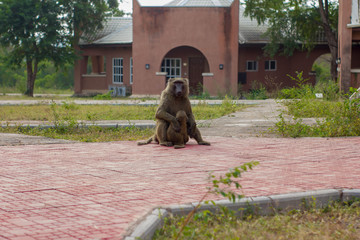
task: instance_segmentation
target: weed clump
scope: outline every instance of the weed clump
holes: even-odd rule
[[[284,137],[330,137],[353,136],[360,136],[360,99],[349,100],[348,95],[343,95],[339,93],[336,83],[330,82],[327,84],[322,83],[314,87],[305,84],[306,80],[302,78],[302,73],[297,73],[297,77],[292,79],[297,82],[297,86],[290,89],[282,89],[280,97],[290,99],[281,102],[287,108],[279,116],[279,120],[271,130],[272,131]],[[316,91],[322,93],[324,97],[323,99],[316,99],[315,95]],[[312,118],[316,121],[312,123],[306,123],[306,118]]]

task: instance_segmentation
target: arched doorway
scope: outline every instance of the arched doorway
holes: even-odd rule
[[[312,71],[315,75],[316,73],[316,83],[325,83],[331,80],[331,62],[332,60],[330,52],[319,56],[314,62],[312,66]]]
[[[202,74],[205,72],[209,72],[209,66],[208,62],[206,58],[200,51],[195,48],[188,46],[181,46],[172,49],[165,55],[162,61],[161,68],[161,72],[166,72],[166,79],[177,77],[182,77],[190,79],[189,80],[190,95],[197,95],[202,94],[203,90],[203,78]]]

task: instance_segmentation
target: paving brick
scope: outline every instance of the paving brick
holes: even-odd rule
[[[360,189],[360,147],[360,137],[342,138],[305,138],[295,139],[273,138],[245,138],[206,137],[213,145],[209,146],[200,146],[191,140],[185,149],[177,150],[156,145],[137,146],[134,142],[88,143],[19,146],[0,146],[0,220],[0,237],[14,239],[94,239],[101,238],[120,239],[129,227],[155,207],[196,202],[201,199],[209,185],[207,178],[210,172],[218,176],[224,174],[228,169],[250,161],[259,161],[260,165],[256,166],[253,170],[243,174],[240,183],[243,187],[242,192],[248,196],[262,196],[325,189]],[[207,199],[222,199],[218,196],[208,195]]]

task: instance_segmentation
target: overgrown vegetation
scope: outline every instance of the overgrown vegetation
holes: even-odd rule
[[[178,239],[194,239],[198,240],[219,239],[265,239],[267,240],[278,239],[357,239],[360,235],[360,200],[342,203],[338,202],[333,202],[322,208],[318,209],[312,206],[304,210],[295,210],[270,216],[261,216],[252,211],[245,211],[241,217],[237,217],[234,211],[224,208],[220,208],[220,212],[216,214],[207,211],[199,212],[194,215],[194,221],[189,222],[183,231],[182,236]],[[166,239],[175,239],[178,230],[185,220],[185,217],[170,217],[165,219],[165,226],[155,234],[153,239],[157,240]]]
[[[93,123],[100,120],[126,120],[130,122],[132,120],[154,120],[155,113],[157,106],[153,105],[147,106],[140,106],[122,105],[118,106],[112,105],[78,105],[71,102],[64,101],[61,105],[53,103],[49,105],[11,106],[2,106],[0,109],[0,121],[6,124],[12,121],[25,121],[30,120],[51,122],[54,127],[50,128],[6,127],[0,128],[0,132],[7,132],[34,135],[89,142],[101,141],[136,140],[148,138],[153,134],[154,129],[140,129],[133,126],[125,128],[102,128],[95,126],[85,126],[84,120]],[[222,116],[242,109],[245,106],[235,104],[231,99],[225,99],[221,105],[209,105],[204,102],[192,107],[196,119],[209,119],[218,118]]]
[[[209,203],[209,201],[204,201],[208,194],[213,193],[227,198],[234,203],[238,199],[243,198],[243,195],[238,192],[242,187],[238,179],[246,172],[253,169],[253,167],[259,164],[256,160],[251,162],[245,163],[240,166],[234,168],[229,170],[224,176],[217,176],[211,173],[209,176],[209,181],[211,185],[195,207],[183,220],[179,226],[179,230],[174,229],[172,239],[178,239],[188,235],[186,232],[189,227],[189,223],[193,218],[196,212],[201,206],[202,202]],[[219,206],[224,212],[229,212],[228,208]],[[215,205],[217,204],[213,201],[210,201]]]
[[[32,120],[45,121],[55,121],[55,118],[58,114],[61,119],[66,120],[70,118],[78,120],[86,120],[90,121],[105,120],[154,120],[155,113],[157,106],[153,105],[146,106],[134,105],[79,105],[72,102],[65,101],[61,104],[42,105],[42,104],[26,106],[24,105],[14,106],[2,106],[0,109],[0,121]],[[220,105],[210,105],[203,102],[197,105],[194,105],[192,109],[196,119],[214,119],[242,109],[246,106],[235,104],[232,100],[227,99]]]
[[[18,127],[12,127],[0,128],[0,132],[11,133],[16,133],[29,135],[36,136],[42,136],[57,139],[61,139],[77,141],[86,142],[99,142],[122,141],[134,141],[149,138],[153,134],[154,130],[150,128],[141,129],[137,127],[133,126],[128,127],[124,128],[120,127],[114,127],[104,128],[97,126],[92,126],[84,127],[80,125],[75,124],[65,125],[60,124],[53,128],[40,128]]]
[[[353,136],[360,136],[360,99],[349,100],[349,95],[343,95],[340,93],[336,83],[332,81],[326,82],[321,82],[314,87],[306,83],[307,80],[302,77],[302,73],[297,73],[297,77],[290,77],[297,83],[296,87],[281,90],[280,94],[280,98],[292,99],[281,102],[288,108],[279,115],[279,120],[272,130],[279,135],[286,137],[330,137]],[[315,118],[315,123],[311,124],[307,124],[305,118]],[[316,93],[321,93],[324,98],[316,99]],[[355,89],[350,89],[350,93]]]

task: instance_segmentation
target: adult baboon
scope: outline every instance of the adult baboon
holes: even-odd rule
[[[168,80],[167,86],[162,92],[159,105],[156,112],[156,131],[155,135],[151,138],[144,142],[140,142],[137,144],[141,145],[150,143],[153,140],[164,146],[172,146],[173,144],[167,137],[167,131],[170,125],[174,130],[176,132],[180,132],[181,128],[179,123],[176,118],[176,114],[180,111],[184,111],[186,114],[188,119],[187,122],[187,130],[188,136],[195,139],[199,145],[210,145],[210,143],[203,140],[201,134],[196,125],[195,119],[192,111],[190,101],[188,97],[189,91],[189,86],[188,79],[184,78],[173,78]]]

